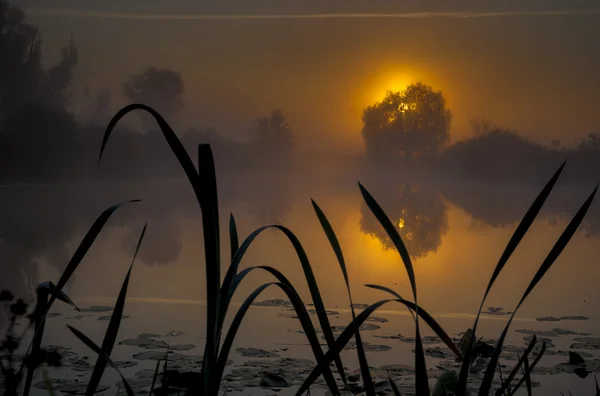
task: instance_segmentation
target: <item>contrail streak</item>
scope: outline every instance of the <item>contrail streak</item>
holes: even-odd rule
[[[399,13],[324,13],[290,14],[155,14],[90,11],[62,9],[30,8],[26,11],[31,14],[62,17],[98,18],[105,19],[155,20],[179,20],[183,21],[220,20],[275,20],[304,19],[308,20],[329,19],[452,19],[488,18],[512,17],[569,16],[600,15],[600,9],[582,10],[527,11],[477,12],[421,12]]]

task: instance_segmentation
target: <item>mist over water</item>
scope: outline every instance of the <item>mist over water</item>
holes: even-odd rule
[[[386,294],[364,285],[382,285],[412,299],[406,268],[387,234],[364,200],[358,182],[372,194],[396,228],[413,262],[420,304],[443,325],[455,342],[472,323],[488,281],[513,232],[546,182],[566,160],[563,174],[487,299],[478,336],[495,339],[543,260],[600,178],[600,128],[597,103],[600,29],[598,4],[583,0],[568,5],[534,1],[507,9],[505,5],[433,2],[422,6],[375,2],[250,4],[237,2],[211,5],[183,1],[107,2],[92,5],[66,0],[51,5],[35,0],[19,2],[0,0],[0,288],[32,302],[39,282],[58,280],[92,223],[108,206],[137,199],[116,210],[64,289],[85,311],[79,314],[66,307],[53,307],[43,342],[72,347],[66,372],[74,367],[84,382],[91,366],[75,361],[82,348],[63,326],[75,323],[95,340],[101,339],[144,225],[149,225],[132,273],[123,320],[113,357],[128,364],[128,376],[147,375],[156,356],[134,348],[141,333],[156,332],[154,341],[178,337],[178,359],[201,360],[206,326],[206,276],[201,212],[193,190],[148,107],[120,117],[105,147],[108,122],[127,104],[140,103],[157,111],[174,131],[197,168],[199,144],[210,144],[217,175],[222,276],[230,264],[229,221],[234,216],[241,241],[262,225],[285,225],[298,237],[310,261],[335,332],[351,320],[343,272],[311,204],[312,198],[328,217],[344,252],[354,302],[363,306],[384,299]],[[523,305],[510,332],[506,361],[517,360],[517,351],[535,333],[549,343],[548,366],[563,362],[572,348],[581,351],[595,372],[600,372],[600,360],[592,354],[600,331],[597,257],[600,252],[600,206],[595,201],[564,252]],[[302,330],[286,303],[278,300],[252,307],[234,346],[263,348],[289,359],[313,358]],[[414,323],[403,307],[389,305],[367,323],[365,339],[372,365],[414,365]],[[280,231],[270,228],[257,237],[245,254],[240,269],[268,265],[283,272],[307,304],[312,303],[305,276],[293,247]],[[543,366],[542,392],[556,388],[587,392],[591,383],[560,376]],[[232,300],[237,308],[254,289],[273,279],[258,270],[244,279]],[[453,355],[444,355],[425,329],[428,368],[453,367]],[[233,371],[253,359],[252,352],[237,349],[231,352]],[[282,291],[271,287],[256,300],[287,299]],[[358,368],[353,348],[341,352],[351,368]],[[103,377],[112,385],[119,380],[114,372]]]

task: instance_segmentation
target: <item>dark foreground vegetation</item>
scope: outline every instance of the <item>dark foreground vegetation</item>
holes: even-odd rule
[[[310,262],[300,242],[292,231],[282,225],[270,225],[259,228],[240,241],[233,214],[228,225],[230,244],[229,259],[220,250],[221,226],[218,220],[217,182],[212,152],[209,145],[199,144],[197,152],[197,167],[167,122],[153,108],[140,104],[133,104],[119,111],[111,121],[104,135],[100,155],[101,160],[118,121],[131,111],[138,110],[148,113],[155,119],[170,149],[178,161],[192,187],[202,215],[207,294],[206,339],[201,371],[197,373],[187,373],[186,395],[218,395],[230,350],[239,327],[251,304],[266,288],[280,288],[291,302],[314,355],[316,365],[296,393],[304,395],[321,375],[331,393],[338,396],[343,389],[374,396],[383,385],[373,383],[359,329],[368,317],[382,307],[391,303],[399,304],[410,311],[415,323],[415,393],[420,396],[464,395],[473,394],[467,387],[470,365],[480,356],[486,359],[485,375],[476,393],[481,396],[513,394],[522,385],[532,394],[530,374],[544,353],[545,345],[533,352],[537,342],[535,336],[511,373],[501,377],[502,385],[497,389],[492,389],[499,368],[498,363],[509,328],[519,308],[541,280],[567,245],[584,218],[596,194],[596,188],[573,217],[544,260],[525,291],[493,348],[485,348],[476,337],[478,324],[483,305],[492,286],[540,211],[566,165],[560,167],[546,184],[521,220],[498,262],[488,284],[473,326],[465,335],[459,345],[455,344],[441,326],[418,303],[417,283],[409,253],[397,230],[371,194],[359,182],[359,188],[366,205],[386,233],[403,261],[412,289],[411,299],[404,298],[393,290],[377,285],[365,285],[386,293],[387,298],[370,305],[359,314],[355,313],[343,252],[333,228],[323,210],[312,200],[314,210],[337,258],[347,287],[353,320],[337,338],[333,334]],[[138,202],[133,200],[113,205],[102,212],[91,226],[56,284],[48,282],[38,285],[35,308],[30,311],[24,302],[5,291],[0,296],[0,300],[9,310],[9,326],[2,348],[2,371],[5,396],[29,395],[35,370],[44,370],[43,365],[60,365],[60,356],[45,351],[42,347],[45,319],[52,305],[58,300],[75,306],[63,289],[108,221],[122,205]],[[273,267],[261,266],[239,269],[240,263],[252,242],[266,229],[274,229],[284,234],[294,248],[303,271],[328,349],[323,350],[305,304],[296,291],[295,283]],[[105,369],[109,366],[121,373],[110,357],[117,337],[127,296],[128,284],[135,259],[142,245],[146,229],[145,225],[138,240],[137,248],[118,297],[102,345],[97,345],[75,327],[67,326],[70,332],[98,355],[86,395],[94,394]],[[434,389],[430,388],[421,334],[423,324],[432,329],[463,364],[458,372],[448,371],[439,378]],[[254,271],[266,272],[270,280],[248,295],[236,313],[230,328],[225,328],[224,321],[236,289],[248,274]],[[339,354],[353,337],[356,343],[361,373],[361,382],[351,386]],[[161,382],[157,381],[161,361],[158,361],[153,384],[153,394],[166,394],[172,385],[164,375]],[[14,324],[24,320],[26,331],[21,335],[16,333]],[[390,378],[385,385],[397,396],[401,393]],[[220,274],[221,260],[231,261],[225,274]],[[135,394],[126,379],[121,375],[128,396]],[[52,391],[51,379],[47,379],[48,389]]]

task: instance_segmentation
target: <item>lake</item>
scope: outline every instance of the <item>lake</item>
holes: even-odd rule
[[[234,214],[241,240],[261,225],[280,223],[292,230],[302,243],[312,265],[333,324],[338,327],[350,321],[348,296],[340,268],[309,200],[314,199],[327,216],[338,237],[345,256],[354,302],[367,305],[388,297],[385,293],[363,286],[370,283],[390,287],[407,298],[413,297],[407,275],[400,257],[360,195],[357,179],[370,191],[396,225],[413,259],[420,305],[433,315],[449,334],[457,337],[471,325],[494,267],[518,223],[543,186],[480,184],[457,180],[404,180],[384,174],[372,175],[338,171],[318,172],[315,166],[285,175],[218,175],[223,274],[230,258],[228,228],[230,212]],[[183,178],[148,182],[1,185],[2,217],[0,248],[5,268],[1,286],[25,297],[33,284],[47,280],[56,281],[83,236],[100,212],[114,203],[139,198],[143,202],[124,205],[113,216],[65,289],[80,307],[114,305],[144,223],[148,222],[148,230],[132,274],[119,341],[134,339],[142,333],[155,333],[155,339],[187,347],[176,353],[201,357],[204,332],[205,275],[200,211],[191,188]],[[539,366],[546,366],[533,378],[541,384],[540,392],[594,391],[593,374],[582,380],[573,374],[555,375],[554,365],[568,360],[566,353],[571,345],[587,359],[591,371],[600,370],[596,354],[600,325],[597,315],[600,291],[595,283],[600,271],[596,263],[600,250],[600,209],[594,203],[579,231],[520,310],[510,332],[509,344],[523,348],[530,334],[544,335],[552,344]],[[546,255],[593,188],[570,188],[559,182],[541,213],[503,271],[484,306],[512,311]],[[258,357],[256,349],[232,351],[228,372],[236,386],[257,384],[239,379],[272,366],[284,367],[279,358],[313,359],[297,322],[285,306],[267,307],[251,307],[233,348],[255,348],[269,351],[271,357]],[[384,369],[390,365],[413,365],[414,322],[401,306],[386,305],[363,334],[372,348],[368,354],[370,365]],[[289,241],[278,230],[267,230],[253,242],[240,266],[270,265],[280,270],[292,281],[306,303],[311,299],[299,261]],[[43,343],[71,347],[78,356],[91,355],[65,327],[68,322],[100,343],[108,321],[99,319],[111,312],[78,313],[57,303]],[[148,350],[129,345],[118,345],[112,357],[136,365],[124,369],[129,376],[147,384],[154,366],[153,355],[135,355]],[[478,336],[490,341],[499,335],[508,316],[493,308],[484,318]],[[431,373],[454,364],[448,349],[436,339],[427,342]],[[94,360],[85,365],[73,355],[68,368],[51,374],[56,378],[86,379]],[[238,304],[259,285],[273,280],[265,273],[251,273],[233,298]],[[351,371],[358,368],[355,349],[343,352],[344,363]],[[270,288],[257,300],[285,299],[283,292]],[[397,377],[404,391],[410,386],[413,376],[407,371]],[[102,383],[114,385],[119,377],[108,368]],[[239,394],[271,394],[267,390],[253,387]],[[297,360],[299,372],[310,369],[310,361]],[[184,358],[188,368],[193,368],[192,358]]]

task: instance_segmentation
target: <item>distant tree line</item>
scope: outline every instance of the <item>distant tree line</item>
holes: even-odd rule
[[[139,112],[142,132],[130,128],[122,128],[115,136],[103,162],[103,169],[99,174],[96,169],[100,140],[111,115],[111,93],[105,89],[93,94],[89,88],[83,88],[83,98],[91,103],[86,120],[77,120],[71,109],[71,99],[78,92],[73,82],[78,59],[78,52],[73,39],[62,49],[60,62],[46,69],[42,64],[42,35],[37,27],[27,23],[25,13],[11,2],[0,0],[0,99],[0,182],[88,180],[92,178],[109,179],[136,179],[181,176],[180,170],[157,129],[155,121],[145,113]],[[288,169],[293,146],[293,133],[282,111],[276,110],[269,115],[258,118],[248,132],[248,143],[237,143],[223,139],[212,130],[201,128],[189,128],[181,137],[191,155],[195,156],[197,144],[203,141],[212,143],[219,164],[230,171],[266,168]],[[133,103],[144,103],[156,109],[170,123],[184,107],[184,81],[180,74],[170,69],[150,67],[129,77],[122,85],[123,96]]]
[[[450,131],[452,116],[441,91],[436,91],[430,86],[419,82],[409,86],[401,92],[388,92],[385,99],[364,109],[362,134],[365,144],[367,163],[377,170],[385,169],[398,171],[424,169],[437,175],[495,183],[502,182],[517,184],[543,182],[565,159],[569,159],[569,165],[566,170],[564,180],[571,184],[596,183],[597,171],[600,167],[600,133],[592,133],[575,145],[563,146],[556,140],[547,146],[531,141],[513,130],[494,126],[489,120],[478,118],[472,120],[473,137],[447,145]]]

